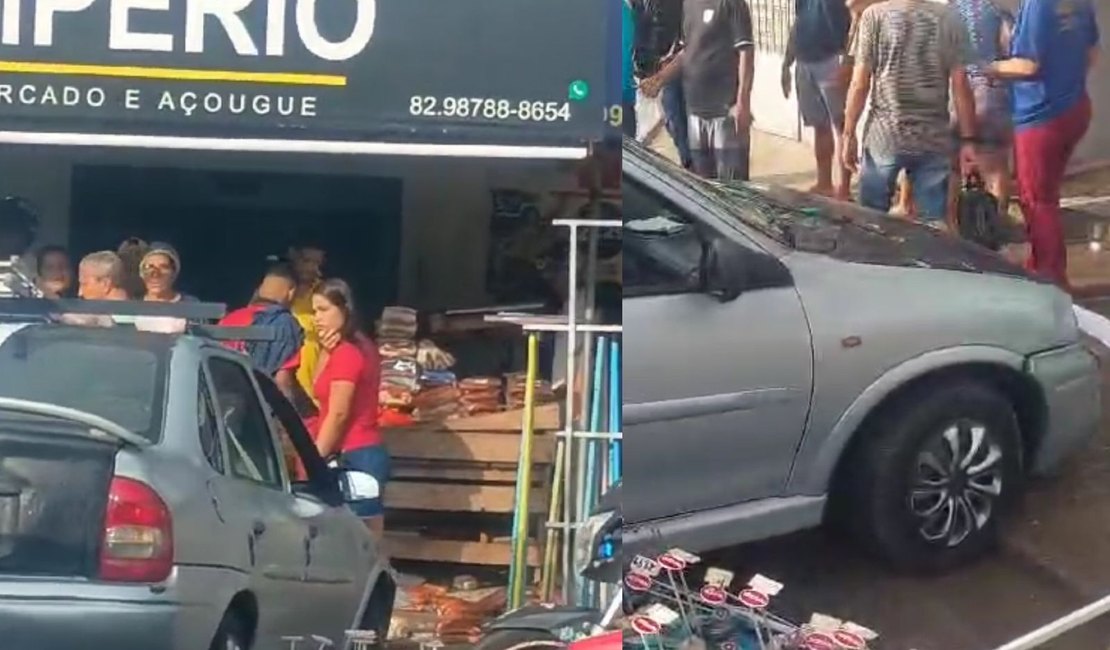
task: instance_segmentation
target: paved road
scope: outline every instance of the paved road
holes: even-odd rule
[[[739,568],[738,575],[759,571],[787,584],[779,603],[782,613],[803,620],[814,610],[857,621],[881,632],[879,647],[885,650],[989,650],[1110,592],[1110,409],[1101,434],[1059,477],[1034,483],[1007,533],[1003,548],[992,558],[949,575],[930,579],[894,576],[830,534],[816,531],[712,554],[706,561]],[[1104,617],[1047,646],[1045,650],[1107,650],[1110,646],[1110,617]],[[1110,351],[1102,350],[1107,377],[1110,381]],[[1110,301],[1094,306],[1110,312]],[[1110,405],[1110,384],[1107,380],[1106,401]]]

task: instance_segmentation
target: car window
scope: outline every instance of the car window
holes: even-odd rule
[[[330,501],[341,502],[343,498],[338,491],[334,476],[318,453],[310,436],[295,408],[286,398],[271,379],[255,369],[254,375],[274,419],[275,429],[279,434],[286,461],[285,465],[292,474],[292,480],[298,482],[307,480],[314,487],[314,493]]]
[[[624,295],[652,295],[698,291],[701,286],[701,266],[704,246],[702,237],[691,221],[654,193],[634,182],[626,182],[623,194],[623,273]]]
[[[11,327],[0,333],[0,396],[58,405],[94,414],[114,422],[152,441],[160,440],[169,353],[170,348],[166,337],[154,334],[118,331],[113,328],[79,328],[46,324]]]
[[[284,484],[278,450],[275,446],[267,417],[260,404],[258,395],[245,367],[237,362],[218,357],[211,357],[208,363],[216,399],[226,435],[229,458],[229,468],[235,476],[284,490]]]
[[[220,473],[225,472],[224,456],[220,443],[218,422],[215,409],[207,383],[202,372],[198,378],[198,429],[201,446],[206,458],[213,469]]]

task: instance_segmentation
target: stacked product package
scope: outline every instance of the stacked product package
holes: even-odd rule
[[[416,419],[423,421],[432,421],[445,419],[457,413],[460,394],[457,385],[457,378],[451,370],[455,363],[454,357],[449,353],[441,349],[429,340],[421,340],[418,345],[417,354],[417,363],[421,367],[420,388],[414,401]]]
[[[527,386],[527,373],[519,372],[506,375],[505,396],[505,403],[509,409],[521,409],[525,407],[525,393]],[[539,405],[554,402],[556,398],[551,383],[545,380],[540,379],[535,381],[535,403]]]
[[[460,399],[459,403],[461,415],[477,415],[502,411],[501,399],[502,383],[501,377],[470,377],[459,382]]]
[[[413,407],[414,395],[418,391],[420,372],[417,362],[417,347],[415,340],[417,329],[417,312],[407,307],[391,306],[385,308],[378,327],[379,351],[381,358],[381,370],[379,400],[385,421],[389,423],[402,423],[406,418],[398,419],[397,414],[407,415]]]
[[[396,426],[421,421],[441,420],[456,414],[460,396],[455,375],[451,371],[456,359],[429,340],[417,340],[418,316],[416,310],[407,307],[391,306],[384,309],[378,328],[379,349],[382,360],[380,398],[383,423]]]

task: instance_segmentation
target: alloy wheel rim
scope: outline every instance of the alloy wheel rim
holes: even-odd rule
[[[909,496],[909,508],[915,519],[918,533],[926,542],[951,548],[958,546],[974,533],[982,529],[990,522],[1003,489],[1003,451],[985,423],[964,419],[948,424],[939,436],[934,436],[916,456]]]

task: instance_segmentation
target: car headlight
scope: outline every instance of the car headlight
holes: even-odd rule
[[[599,535],[606,524],[613,516],[613,512],[609,511],[596,514],[587,519],[579,528],[575,537],[574,556],[575,572],[579,574],[591,566],[597,549],[603,556],[606,551],[605,547],[607,543],[599,540]],[[613,551],[611,547],[609,550],[610,558]],[[602,548],[598,549],[599,544]],[[609,559],[604,557],[600,559]]]

